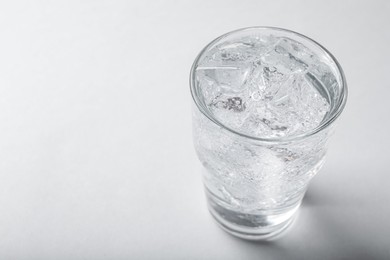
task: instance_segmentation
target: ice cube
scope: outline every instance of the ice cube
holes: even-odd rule
[[[212,82],[221,88],[225,91],[236,92],[240,92],[246,88],[246,79],[249,72],[249,67],[241,66],[243,67],[233,66],[201,66],[197,68],[198,75],[203,75],[207,80]]]
[[[246,111],[246,101],[243,96],[232,96],[224,94],[221,94],[213,100],[209,107],[214,116],[221,121],[226,123],[227,125],[234,128],[241,127],[246,118],[249,114]]]
[[[297,51],[293,50],[295,49],[287,39],[281,39],[275,46],[273,50],[265,54],[261,59],[263,63],[268,64],[277,68],[280,72],[284,74],[301,73],[305,72],[309,66],[302,60],[296,56]]]

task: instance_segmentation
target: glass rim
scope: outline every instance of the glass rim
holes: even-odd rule
[[[303,139],[312,136],[328,127],[339,117],[345,106],[348,94],[347,82],[343,70],[341,66],[333,54],[320,44],[314,40],[304,35],[294,31],[277,27],[263,26],[253,26],[251,27],[247,27],[234,30],[224,34],[216,38],[209,43],[200,51],[192,65],[190,72],[190,89],[192,98],[196,105],[199,111],[215,124],[232,133],[251,140],[269,143],[277,143],[293,141]],[[275,138],[260,137],[246,134],[233,129],[229,127],[217,119],[210,113],[208,113],[208,109],[203,106],[200,102],[196,92],[196,86],[195,71],[198,64],[199,60],[203,55],[213,45],[224,38],[236,33],[248,30],[253,30],[253,29],[278,31],[280,32],[291,33],[308,41],[315,45],[330,57],[330,59],[335,63],[337,71],[340,75],[341,83],[339,100],[335,106],[334,112],[330,117],[323,121],[316,127],[300,134]]]

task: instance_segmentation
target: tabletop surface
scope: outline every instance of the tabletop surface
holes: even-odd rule
[[[178,1],[3,1],[0,5],[0,210],[0,259],[390,259],[390,205],[389,136],[390,86],[387,78],[390,74],[390,1]],[[228,31],[255,25],[277,26],[297,31],[318,41],[336,56],[345,71],[349,88],[347,107],[338,121],[324,168],[312,181],[295,224],[285,236],[275,242],[249,242],[232,237],[218,227],[208,213],[198,168],[199,164],[193,149],[191,129],[191,100],[188,83],[190,67],[197,54],[209,41]]]

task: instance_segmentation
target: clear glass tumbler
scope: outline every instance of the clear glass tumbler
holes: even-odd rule
[[[229,233],[242,238],[256,240],[271,239],[282,233],[291,223],[300,205],[310,180],[320,169],[324,162],[329,137],[332,131],[334,121],[340,114],[345,106],[347,95],[346,81],[340,65],[330,52],[313,40],[301,34],[284,29],[267,27],[251,27],[230,32],[214,40],[203,49],[196,59],[191,70],[190,85],[193,102],[193,135],[196,152],[203,167],[203,180],[210,212],[220,226]],[[326,109],[320,104],[316,100],[325,101]],[[315,93],[310,91],[307,86],[315,87]]]

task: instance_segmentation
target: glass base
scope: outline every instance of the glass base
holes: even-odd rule
[[[206,192],[208,200],[208,207],[211,214],[223,230],[237,237],[248,240],[261,240],[266,241],[275,240],[285,234],[296,218],[298,208],[299,208],[301,200],[300,200],[294,205],[286,208],[275,210],[267,210],[260,212],[257,214],[252,214],[244,213],[228,209],[220,205],[214,196]]]

